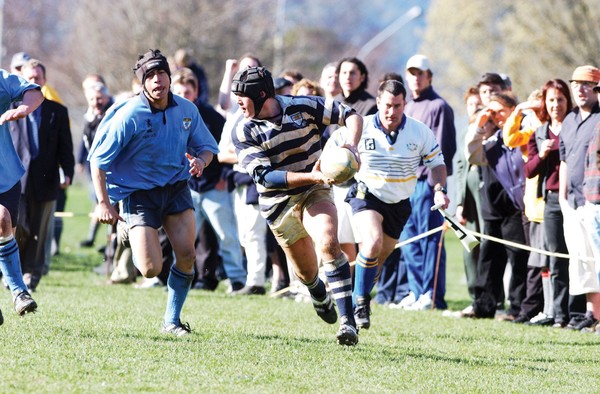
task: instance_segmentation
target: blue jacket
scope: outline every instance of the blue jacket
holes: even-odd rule
[[[489,138],[483,143],[485,155],[488,162],[489,167],[505,190],[516,208],[522,211],[524,210],[524,199],[525,179],[523,167],[524,163],[520,148],[509,148],[503,143],[502,134],[502,130],[498,130],[493,136]]]

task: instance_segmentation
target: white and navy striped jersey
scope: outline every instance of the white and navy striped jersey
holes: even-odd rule
[[[430,169],[444,164],[444,157],[431,129],[421,122],[405,115],[399,128],[396,141],[391,145],[384,132],[381,128],[377,113],[363,118],[363,131],[358,147],[361,160],[361,167],[355,177],[358,181],[364,182],[368,188],[369,192],[385,203],[392,204],[408,198],[414,191],[417,179],[416,175],[418,166],[421,162]]]
[[[275,170],[298,172],[311,172],[314,165],[320,156],[322,148],[321,136],[329,124],[345,125],[345,119],[355,110],[337,101],[321,97],[305,96],[275,96],[282,109],[281,125],[264,120],[252,119],[241,123],[234,131],[232,137],[240,165],[245,168],[253,178],[256,170],[266,167],[270,167]],[[312,185],[288,189],[270,189],[258,183],[259,202],[263,216],[271,223],[283,212],[289,201],[298,198],[313,186]]]

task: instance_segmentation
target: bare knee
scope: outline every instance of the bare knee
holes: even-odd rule
[[[191,272],[195,264],[196,254],[195,249],[191,248],[187,248],[182,251],[178,251],[176,254],[176,266],[181,269],[185,272]]]
[[[159,268],[151,266],[146,266],[148,267],[138,267],[138,271],[139,270],[141,275],[146,278],[153,278],[159,275],[162,269],[162,267]]]
[[[8,236],[12,234],[12,224],[11,217],[9,211],[5,207],[0,205],[0,236]]]
[[[382,240],[379,238],[364,240],[362,244],[361,253],[366,257],[371,258],[376,257],[380,255],[382,250],[383,244]]]
[[[341,253],[341,249],[339,244],[336,238],[327,237],[323,239],[320,243],[319,248],[320,246],[320,254],[323,260],[331,260],[336,258]]]

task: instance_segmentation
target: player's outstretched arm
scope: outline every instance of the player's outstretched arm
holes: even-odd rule
[[[21,105],[14,109],[9,110],[3,113],[0,117],[0,125],[1,125],[8,121],[11,121],[23,118],[36,109],[43,102],[44,98],[40,90],[36,89],[32,89],[25,92],[23,96],[23,100]]]

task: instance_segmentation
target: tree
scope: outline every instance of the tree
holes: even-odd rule
[[[600,46],[600,26],[597,22],[600,15],[600,9],[597,5],[597,0],[551,0],[540,2],[505,0],[491,2],[464,0],[432,0],[427,18],[427,30],[420,51],[429,55],[435,68],[434,80],[438,88],[457,111],[463,111],[462,95],[466,88],[475,83],[484,72],[497,72],[509,74],[513,83],[513,89],[519,97],[526,98],[530,91],[542,85],[546,80],[559,77],[568,80],[575,66],[586,64],[597,64],[597,57]]]

